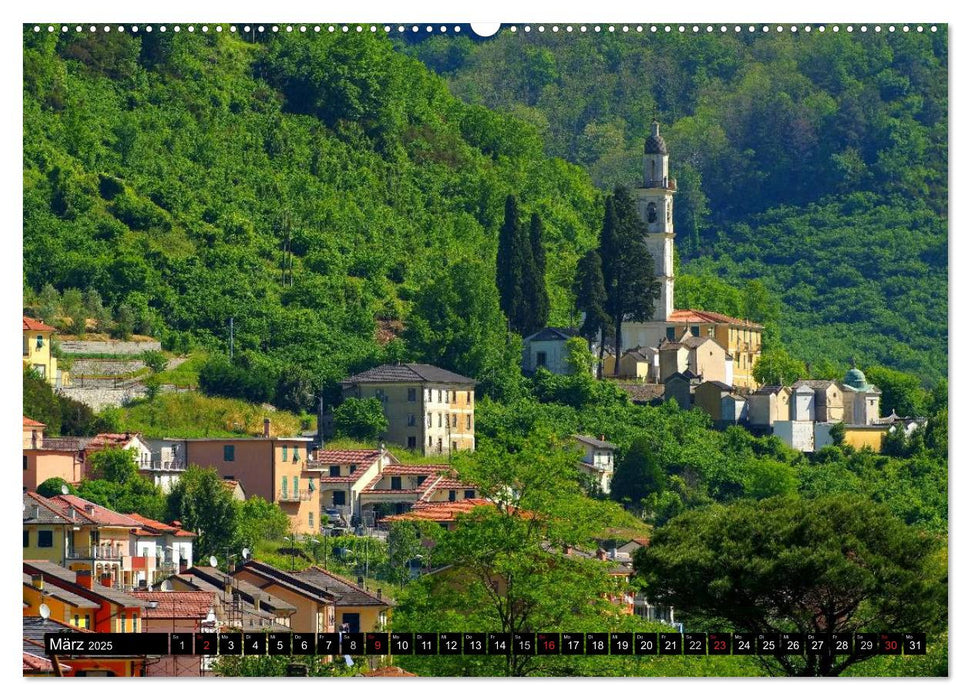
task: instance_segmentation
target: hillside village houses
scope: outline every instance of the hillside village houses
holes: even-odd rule
[[[421,450],[424,455],[447,455],[454,451],[475,449],[474,402],[475,380],[428,364],[411,363],[383,364],[350,377],[341,382],[343,398],[353,397],[359,399],[376,398],[381,402],[389,428],[380,439],[412,449]],[[329,423],[328,416],[321,415],[321,426]]]
[[[674,242],[673,211],[676,180],[669,175],[669,155],[657,121],[652,123],[652,134],[646,138],[642,160],[642,182],[634,191],[638,212],[647,230],[645,243],[654,261],[656,278],[662,283],[660,297],[656,300],[653,318],[644,322],[625,322],[622,327],[621,370],[619,376],[661,383],[674,373],[690,371],[709,380],[720,381],[744,392],[758,388],[751,371],[762,350],[762,326],[754,322],[704,310],[674,308]],[[555,373],[566,373],[567,368],[553,360],[565,339],[556,337],[559,329],[548,328],[524,339],[524,371],[534,371],[538,361],[545,356],[548,369]],[[613,376],[615,356],[605,360],[604,376]],[[635,353],[625,364],[624,359],[631,350]],[[706,338],[714,342],[701,347]],[[705,366],[702,372],[697,371],[699,364]]]
[[[32,369],[35,373],[54,387],[58,388],[70,386],[69,373],[58,368],[57,358],[52,355],[52,345],[53,335],[56,330],[40,321],[23,315],[23,367]]]

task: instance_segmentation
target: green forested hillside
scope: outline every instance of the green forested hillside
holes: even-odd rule
[[[445,37],[409,44],[366,33],[270,36],[251,42],[235,35],[24,33],[24,304],[39,315],[85,302],[122,327],[160,336],[168,348],[204,345],[235,394],[297,410],[310,409],[319,386],[332,395],[341,376],[382,361],[411,358],[434,362],[481,379],[484,392],[500,397],[516,394],[518,350],[507,338],[493,279],[497,235],[507,194],[516,195],[524,218],[538,212],[545,230],[552,324],[570,322],[570,283],[578,257],[594,245],[602,214],[601,189],[636,181],[642,143],[652,117],[660,119],[679,188],[675,210],[680,262],[677,303],[742,315],[755,308],[792,355],[815,364],[879,364],[919,374],[929,387],[946,373],[947,150],[946,34],[733,36],[501,34],[489,42]],[[235,376],[218,358],[229,352],[229,319],[234,321]]]
[[[133,315],[136,328],[177,347],[196,342],[227,353],[230,317],[234,319],[236,364],[282,384],[275,393],[289,409],[313,407],[312,390],[379,361],[407,356],[402,342],[386,342],[408,325],[412,305],[444,296],[446,287],[476,290],[476,313],[450,309],[468,328],[434,330],[460,336],[466,350],[454,369],[500,382],[518,370],[515,352],[505,352],[503,321],[493,281],[496,238],[506,196],[515,193],[525,214],[539,213],[545,225],[553,316],[564,323],[570,302],[566,295],[576,258],[595,241],[600,195],[580,167],[543,155],[543,143],[530,125],[454,99],[443,81],[413,59],[394,51],[387,38],[362,35],[284,36],[253,44],[231,35],[34,34],[24,33],[24,237],[25,303],[43,307],[44,287],[98,291],[108,310]]]
[[[401,45],[448,79],[451,90],[462,99],[508,113],[534,125],[542,134],[547,153],[582,165],[600,188],[638,181],[643,140],[654,117],[661,121],[679,191],[675,201],[675,227],[681,266],[676,304],[735,313],[744,310],[746,282],[758,279],[778,302],[781,338],[792,354],[809,362],[878,362],[921,374],[928,386],[947,373],[947,31],[942,25],[937,32],[816,32],[697,34],[504,32],[486,43],[439,37]]]

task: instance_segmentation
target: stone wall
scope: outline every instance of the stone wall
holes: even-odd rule
[[[105,341],[93,341],[59,340],[62,351],[67,354],[125,354],[136,355],[148,350],[161,350],[161,343],[157,341],[146,341],[142,342],[113,340]]]

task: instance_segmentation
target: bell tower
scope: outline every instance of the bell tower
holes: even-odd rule
[[[645,243],[654,261],[654,274],[661,284],[661,293],[655,305],[655,312],[651,321],[666,322],[673,311],[674,289],[674,256],[673,197],[676,191],[676,181],[668,176],[669,158],[665,142],[659,131],[659,123],[655,120],[652,124],[652,133],[645,141],[643,160],[643,184],[635,190],[638,212],[647,229]]]

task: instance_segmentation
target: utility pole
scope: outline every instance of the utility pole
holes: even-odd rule
[[[234,319],[232,316],[229,320],[229,329],[230,333],[229,346],[229,357],[231,363],[233,359],[234,349]]]

